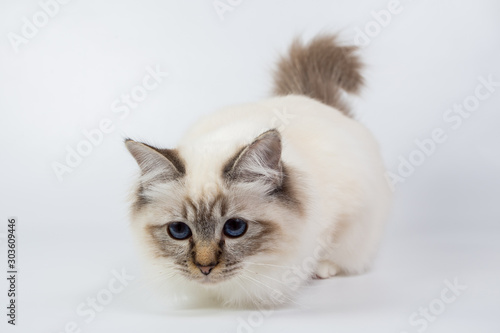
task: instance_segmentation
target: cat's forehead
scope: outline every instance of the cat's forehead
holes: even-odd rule
[[[224,181],[223,178],[223,159],[227,157],[218,151],[207,147],[203,150],[192,148],[185,153],[186,169],[186,173],[183,180],[184,192],[182,203],[182,211],[186,218],[190,220],[210,220],[218,216],[222,216],[226,213],[227,201]]]
[[[184,184],[186,193],[186,197],[190,198],[195,201],[204,200],[213,200],[223,194],[223,183],[222,176],[218,173],[208,169],[200,168],[200,170],[192,170],[192,172],[188,172],[184,180]]]

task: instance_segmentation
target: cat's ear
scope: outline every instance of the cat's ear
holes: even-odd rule
[[[263,133],[259,136],[250,144],[244,148],[225,166],[224,171],[227,178],[231,180],[241,181],[245,182],[262,181],[278,188],[282,184],[283,178],[283,173],[281,159],[282,146],[280,133],[274,129]]]
[[[184,163],[180,158],[177,151],[174,149],[159,149],[149,145],[128,139],[126,139],[125,142],[126,147],[137,162],[142,172],[142,175],[150,179],[167,180],[174,180],[184,175],[185,171]]]

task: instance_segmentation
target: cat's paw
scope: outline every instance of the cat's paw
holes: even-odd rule
[[[339,270],[338,266],[333,263],[329,261],[322,261],[320,262],[319,262],[315,272],[316,274],[316,278],[321,279],[326,279],[334,276],[338,274]]]

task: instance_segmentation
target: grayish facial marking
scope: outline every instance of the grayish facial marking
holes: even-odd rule
[[[236,275],[242,267],[242,262],[248,257],[261,253],[265,253],[274,250],[281,233],[279,224],[265,220],[252,221],[248,220],[248,230],[241,238],[229,239],[223,234],[222,229],[225,222],[230,216],[224,215],[230,208],[230,201],[221,194],[210,200],[203,199],[195,200],[188,198],[182,199],[182,206],[178,209],[183,213],[184,222],[188,224],[192,231],[192,237],[186,240],[175,240],[168,235],[167,228],[169,221],[161,225],[150,225],[146,227],[157,257],[167,258],[175,263],[179,272],[189,279],[214,282],[222,281]],[[215,266],[207,277],[200,272],[199,266]]]

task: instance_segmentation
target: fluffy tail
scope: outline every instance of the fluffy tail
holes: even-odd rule
[[[307,96],[339,109],[347,115],[350,115],[348,104],[343,100],[344,91],[350,93],[358,93],[363,83],[363,78],[360,72],[362,63],[355,54],[357,48],[353,46],[340,46],[336,36],[324,35],[315,38],[307,45],[303,45],[297,38],[292,44],[287,55],[281,58],[278,62],[274,77],[274,94],[279,95],[299,94]]]

